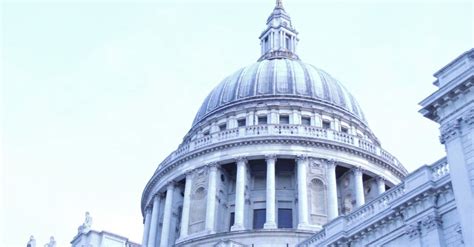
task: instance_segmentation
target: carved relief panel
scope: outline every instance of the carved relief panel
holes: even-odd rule
[[[189,229],[188,231],[190,234],[204,230],[205,225],[207,193],[208,177],[208,168],[202,168],[197,170],[193,176],[193,182],[191,188],[190,205],[191,211],[190,209],[189,222]]]

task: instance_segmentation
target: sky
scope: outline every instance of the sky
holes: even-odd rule
[[[141,242],[143,226],[140,208],[141,192],[159,163],[177,147],[190,127],[195,114],[207,94],[225,77],[240,68],[256,61],[260,55],[259,36],[274,5],[274,0],[238,1],[6,1],[1,3],[1,133],[0,202],[0,247],[25,247],[30,235],[34,235],[40,247],[53,235],[58,242],[58,247],[68,246],[84,219],[84,212],[89,211],[93,218],[93,230],[104,230],[125,236],[136,242]],[[411,171],[422,165],[431,163],[444,156],[444,148],[439,142],[438,126],[418,113],[420,101],[435,91],[433,73],[474,45],[474,23],[473,4],[469,1],[416,0],[412,1],[374,1],[287,0],[282,2],[300,34],[297,52],[302,60],[326,71],[343,83],[359,102],[373,131],[381,141],[383,147],[397,157]]]

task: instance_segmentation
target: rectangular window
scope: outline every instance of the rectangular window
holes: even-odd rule
[[[232,212],[231,211],[230,215],[229,231],[230,231],[232,226],[234,225],[235,221],[235,214],[236,213]]]
[[[288,209],[280,208],[278,210],[278,228],[293,228],[292,209]]]
[[[210,134],[209,131],[205,131],[203,134],[203,136],[208,136]]]
[[[329,121],[323,121],[323,123],[322,124],[324,129],[330,129],[331,125]]]
[[[341,132],[346,133],[348,133],[348,128],[342,127],[341,128]]]
[[[227,126],[227,124],[225,123],[219,125],[219,130],[222,131],[226,130]]]
[[[267,124],[267,116],[259,116],[258,119],[258,124],[261,125]]]
[[[311,122],[310,117],[302,117],[301,122],[302,120],[302,125],[307,125],[307,126],[311,125]]]
[[[266,220],[266,209],[255,209],[253,213],[253,229],[263,229],[264,224]]]
[[[246,119],[244,118],[240,119],[237,120],[238,126],[239,127],[247,126],[246,125]]]
[[[287,115],[280,115],[279,118],[279,123],[282,124],[289,124],[289,116]]]

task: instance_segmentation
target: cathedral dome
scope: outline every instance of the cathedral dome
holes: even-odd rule
[[[275,8],[267,21],[267,26],[260,36],[261,56],[255,63],[240,69],[227,77],[213,89],[204,101],[195,118],[192,127],[176,150],[161,162],[143,192],[141,205],[145,226],[143,246],[294,246],[340,215],[352,212],[401,181],[407,172],[397,159],[381,147],[380,143],[368,126],[363,113],[355,99],[340,82],[324,71],[301,61],[295,51],[298,38],[289,16],[284,10],[281,1],[277,0]]]
[[[214,88],[204,101],[195,118],[193,124],[194,125],[213,113],[229,106],[258,99],[287,98],[294,98],[336,107],[366,123],[364,115],[359,105],[355,99],[340,82],[323,70],[317,68],[312,65],[305,63],[297,59],[281,58],[276,59],[264,59],[246,67],[240,69],[224,79],[218,86]]]

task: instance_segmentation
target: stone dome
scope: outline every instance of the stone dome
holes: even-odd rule
[[[317,68],[298,59],[280,58],[278,59],[264,59],[246,67],[240,69],[224,79],[221,83],[214,88],[204,101],[197,114],[193,122],[193,126],[214,112],[233,105],[255,99],[274,98],[279,97],[304,99],[318,103],[332,106],[345,111],[365,123],[366,121],[363,113],[359,105],[356,100],[340,82],[323,70]]]

